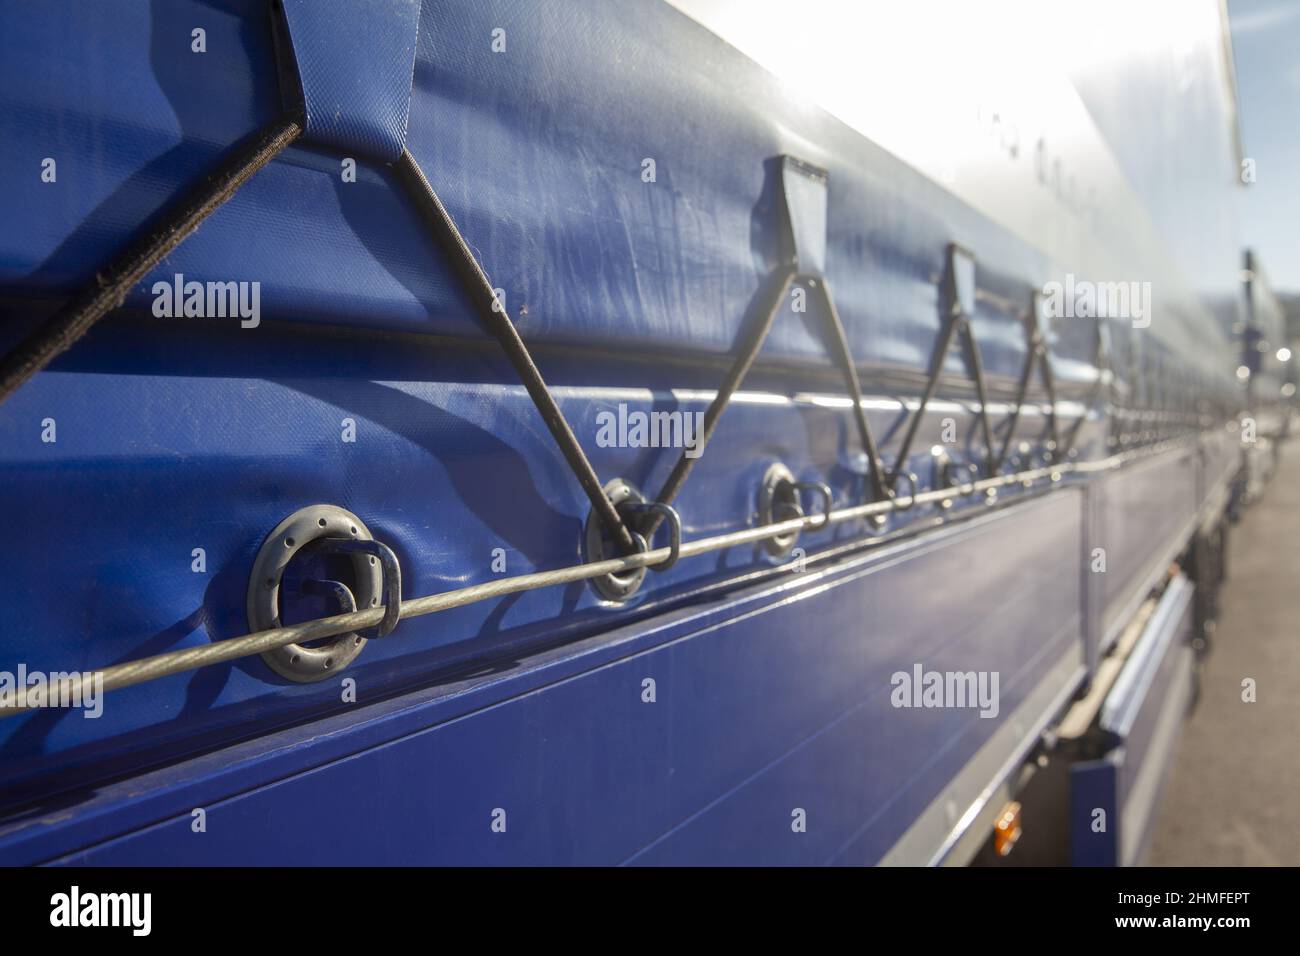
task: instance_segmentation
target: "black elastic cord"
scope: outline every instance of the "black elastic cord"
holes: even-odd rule
[[[1036,353],[1034,344],[1031,337],[1018,385],[1015,402],[1006,422],[1006,433],[998,453],[994,461],[994,469],[999,470],[1005,461],[1018,424],[1022,408],[1028,393],[1028,384],[1033,372],[1036,361]]]
[[[896,463],[891,472],[891,482],[904,472],[911,447],[925,411],[935,391],[959,317],[954,305],[954,310],[941,331],[939,341],[936,346],[932,360],[930,372],[917,409],[909,417],[906,430],[896,458]]]
[[[962,315],[959,320],[965,335],[968,351],[968,357],[976,389],[979,406],[979,419],[984,442],[987,477],[993,477],[996,473],[993,465],[994,445],[988,411],[988,403],[981,356],[969,317]]]
[[[909,416],[908,425],[893,468],[890,473],[891,482],[904,473],[912,444],[926,409],[937,387],[954,333],[960,331],[964,333],[971,376],[974,382],[979,406],[979,418],[985,445],[985,466],[990,478],[994,473],[994,447],[987,406],[987,396],[980,353],[971,323],[954,301],[949,317],[941,333],[934,355],[929,375],[918,408]]]
[[[446,252],[481,320],[502,347],[604,527],[624,554],[635,553],[638,548],[627,526],[605,493],[595,471],[545,383],[528,350],[498,299],[494,288],[410,151],[405,151],[395,167],[442,249]]]
[[[288,114],[272,122],[229,152],[214,170],[155,215],[142,235],[125,248],[109,265],[98,271],[93,283],[33,331],[0,360],[0,402],[82,337],[99,319],[122,304],[132,287],[244,184],[253,175],[291,144],[303,132],[300,117]]]
[[[1055,385],[1051,369],[1050,356],[1036,323],[1036,315],[1032,309],[1026,322],[1027,346],[1026,359],[1018,385],[1015,405],[1007,420],[1006,433],[1000,450],[992,466],[993,473],[997,473],[1005,462],[1027,395],[1029,383],[1036,365],[1049,400],[1049,435],[1054,456],[1058,447]]]
[[[868,472],[872,487],[873,501],[879,501],[892,496],[893,487],[886,489],[881,472],[879,454],[863,405],[863,399],[856,368],[847,340],[844,328],[833,300],[827,280],[823,277],[817,284],[821,291],[827,310],[827,322],[831,338],[853,403],[854,417],[864,451],[868,458]]]
[[[784,300],[785,295],[795,278],[794,268],[790,267],[773,275],[768,281],[768,293],[763,302],[763,307],[748,330],[722,384],[705,412],[702,431],[697,440],[694,458],[682,452],[655,500],[662,504],[671,504],[680,490],[703,451],[731,397],[745,378],[770,330]],[[654,517],[650,531],[657,529],[658,519]]]
[[[1057,397],[1049,347],[1039,332],[1035,336],[1038,342],[1040,374],[1048,396],[1049,436],[1052,450],[1053,460],[1058,460],[1060,444],[1057,411]]]
[[[662,504],[669,504],[674,500],[702,453],[720,418],[754,362],[781,308],[786,292],[798,276],[796,268],[791,265],[770,277],[768,294],[764,299],[764,307],[748,330],[723,383],[705,413],[704,426],[693,457],[681,454],[655,500]],[[886,494],[881,473],[878,451],[864,410],[860,385],[843,326],[825,278],[808,279],[819,292],[826,307],[826,320],[834,356],[841,367],[853,403],[855,422],[866,453],[874,500],[883,500]],[[659,518],[653,517],[646,533],[651,534],[658,528]]]

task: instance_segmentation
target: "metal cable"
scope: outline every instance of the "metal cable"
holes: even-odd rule
[[[394,167],[440,246],[448,256],[478,316],[503,349],[603,525],[623,554],[637,552],[637,546],[626,524],[604,491],[599,478],[541,375],[527,348],[498,298],[495,290],[454,221],[442,203],[413,155],[406,149]]]
[[[245,182],[299,137],[303,129],[301,116],[291,113],[276,119],[233,149],[213,170],[157,213],[141,236],[119,253],[107,266],[97,272],[94,282],[28,335],[0,360],[0,402],[82,337],[100,318],[121,305],[135,284],[241,187]]]
[[[1045,479],[1056,482],[1068,474],[1090,474],[1118,468],[1137,457],[1148,457],[1189,443],[1173,440],[1096,461],[1054,465],[972,481],[965,484],[882,500],[680,543],[678,557],[685,558],[761,541],[793,532],[814,531],[836,524],[948,501],[957,496],[973,496],[1001,487],[1030,484]],[[284,645],[314,641],[380,625],[388,611],[385,607],[376,607],[253,633],[107,667],[98,672],[104,691],[123,688],[198,668],[261,653]],[[399,620],[422,616],[510,594],[616,574],[664,562],[674,556],[671,546],[589,563],[510,577],[404,601],[400,605]],[[38,708],[23,697],[0,708],[0,718]],[[76,676],[62,689],[72,695],[80,694],[81,676]]]

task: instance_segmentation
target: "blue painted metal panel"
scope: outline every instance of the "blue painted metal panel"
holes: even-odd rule
[[[1197,495],[1199,456],[1194,448],[1163,456],[1107,476],[1101,483],[1103,522],[1091,547],[1105,549],[1106,573],[1095,575],[1104,591],[1101,636],[1113,641],[1134,608],[1132,603],[1147,593],[1165,568],[1161,562],[1173,558],[1186,530],[1193,523],[1200,505]]]
[[[1118,832],[1121,839],[1121,862],[1127,865],[1137,863],[1148,836],[1154,812],[1168,767],[1172,761],[1179,728],[1190,697],[1192,684],[1190,636],[1192,623],[1192,584],[1180,575],[1169,584],[1151,621],[1151,640],[1135,649],[1102,710],[1100,727],[1122,742],[1123,752],[1117,783],[1117,800],[1121,810]]]
[[[1117,755],[1111,755],[1098,760],[1079,763],[1071,767],[1069,815],[1070,826],[1071,864],[1077,866],[1115,866],[1119,861],[1119,844],[1118,823],[1120,816],[1116,797]]]

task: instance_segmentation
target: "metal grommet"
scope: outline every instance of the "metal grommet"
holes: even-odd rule
[[[606,600],[620,602],[632,596],[639,588],[646,575],[646,567],[642,566],[619,572],[613,572],[589,580],[599,595]],[[599,517],[593,511],[588,514],[584,530],[584,560],[592,564],[613,556],[606,553],[605,529]],[[645,496],[631,483],[620,478],[609,481],[603,489],[610,501],[622,515],[630,505],[646,504]],[[648,544],[643,536],[629,529],[639,553],[649,550]]]
[[[784,465],[778,462],[772,464],[765,473],[759,491],[758,520],[761,527],[805,516],[798,494],[797,484],[790,470]],[[764,540],[763,547],[773,557],[783,557],[793,548],[799,537],[799,530],[792,530]]]
[[[361,519],[345,509],[331,505],[314,505],[300,509],[280,522],[263,543],[253,563],[246,602],[250,632],[280,627],[280,593],[284,572],[294,557],[304,550],[328,538],[365,541],[373,540],[371,533]],[[291,644],[263,652],[262,658],[272,670],[286,679],[302,683],[322,680],[344,668],[361,653],[367,640],[358,633],[346,633],[315,647]],[[364,608],[376,606],[383,597],[383,576],[379,565],[363,552],[350,556],[355,580],[349,591],[356,607]]]

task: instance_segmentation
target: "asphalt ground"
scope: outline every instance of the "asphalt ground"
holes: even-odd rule
[[[1243,513],[1242,520],[1229,531],[1228,578],[1222,590],[1218,625],[1201,676],[1200,700],[1184,727],[1160,805],[1145,862],[1150,865],[1300,865],[1300,444],[1292,440],[1283,447],[1280,465],[1260,499]],[[1243,701],[1243,680],[1255,680],[1256,702]]]

